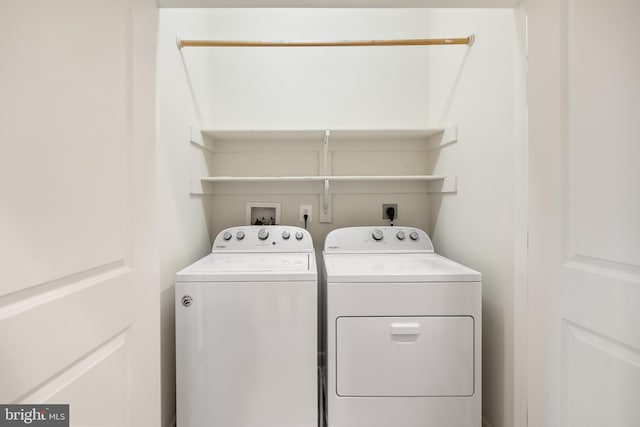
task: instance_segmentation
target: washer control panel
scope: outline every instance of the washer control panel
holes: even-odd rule
[[[335,252],[350,252],[354,253],[365,252],[435,252],[429,236],[424,231],[417,228],[410,227],[382,226],[380,227],[352,227],[337,229],[330,232],[325,239],[324,251],[328,253]]]
[[[293,226],[247,226],[231,227],[220,232],[215,239],[213,245],[212,252],[224,251],[229,252],[241,252],[248,251],[252,252],[261,251],[284,252],[306,252],[313,251],[313,242],[311,236],[308,231],[302,228]]]

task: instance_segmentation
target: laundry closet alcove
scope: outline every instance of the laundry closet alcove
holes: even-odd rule
[[[513,339],[504,328],[512,315],[516,190],[516,155],[526,142],[523,59],[519,31],[525,21],[512,9],[170,9],[160,9],[158,60],[158,182],[159,242],[164,287],[164,313],[173,308],[172,289],[175,273],[210,251],[212,239],[223,229],[245,224],[246,203],[279,203],[282,225],[305,226],[299,218],[300,205],[312,206],[312,218],[307,227],[318,249],[331,229],[362,225],[390,225],[383,217],[382,204],[393,203],[399,207],[394,225],[425,229],[441,253],[483,273],[484,305],[492,310],[483,319],[483,409],[489,422],[503,417],[507,393],[503,386],[514,373],[506,368]],[[465,38],[474,33],[474,45],[259,47],[176,47],[176,40],[275,41],[331,41]],[[164,353],[172,350],[169,338]],[[170,397],[170,382],[164,393]]]

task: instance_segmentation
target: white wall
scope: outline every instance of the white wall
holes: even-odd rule
[[[459,95],[451,105],[450,114],[460,126],[460,143],[444,147],[438,158],[432,158],[435,173],[454,169],[459,177],[459,188],[456,195],[431,195],[431,235],[439,252],[481,271],[483,276],[483,410],[486,422],[494,426],[514,426],[514,297],[523,270],[515,251],[521,251],[524,244],[523,196],[526,192],[526,160],[522,158],[526,151],[526,101],[524,87],[524,59],[522,36],[524,24],[522,11],[505,10],[493,13],[501,18],[500,27],[492,26],[488,20],[483,20],[483,29],[465,67],[465,73],[458,87]],[[476,61],[476,56],[484,58]]]
[[[194,86],[203,127],[235,129],[280,129],[420,127],[440,125],[445,121],[454,83],[467,49],[463,46],[453,47],[422,47],[336,48],[308,48],[186,49],[182,51]],[[162,11],[166,17],[171,16],[175,36],[185,39],[211,38],[251,40],[322,40],[467,36],[476,29],[474,13],[455,11],[435,11],[404,9],[297,9],[193,10]]]
[[[496,427],[512,425],[511,397],[513,390],[513,313],[516,153],[525,140],[520,128],[524,116],[521,63],[518,59],[516,18],[513,10],[323,9],[165,10],[161,11],[159,59],[159,102],[160,150],[167,152],[159,167],[172,177],[161,186],[165,199],[164,226],[163,285],[169,287],[175,270],[206,252],[210,237],[225,227],[242,224],[246,201],[276,201],[282,203],[282,223],[298,225],[298,204],[313,204],[314,219],[309,228],[319,249],[328,230],[342,226],[384,224],[380,216],[381,202],[399,203],[399,224],[419,226],[433,235],[437,250],[482,271],[484,279],[484,410],[486,420]],[[188,143],[188,126],[224,129],[351,129],[419,128],[459,124],[459,142],[433,152],[396,150],[397,141],[389,140],[387,148],[371,147],[362,156],[344,146],[331,155],[336,174],[359,174],[368,168],[365,158],[381,173],[398,173],[405,166],[414,173],[438,172],[460,176],[458,195],[430,196],[421,191],[406,195],[404,186],[358,186],[341,189],[333,198],[333,223],[318,224],[318,189],[277,184],[248,186],[224,184],[203,210],[200,199],[188,196],[188,179],[208,174],[254,173],[311,174],[319,172],[318,148],[285,143],[237,147],[229,145],[212,154]],[[466,37],[474,32],[478,39],[471,49],[464,46],[430,47],[279,49],[175,49],[175,38],[191,39],[300,40],[371,39],[434,37]],[[267,158],[288,159],[280,165],[260,163]],[[165,314],[170,318],[168,293]]]
[[[210,219],[209,199],[189,195],[189,178],[208,173],[202,151],[189,144],[189,124],[197,123],[197,117],[188,82],[185,78],[185,69],[175,46],[175,37],[172,32],[167,30],[166,12],[161,12],[159,18],[157,69],[157,148],[156,154],[157,172],[158,253],[161,300],[162,392],[162,426],[168,426],[175,422],[175,356],[174,323],[174,291],[175,273],[210,250]]]

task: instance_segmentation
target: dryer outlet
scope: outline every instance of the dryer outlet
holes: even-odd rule
[[[395,204],[386,203],[382,205],[382,219],[394,220],[398,218],[398,206],[399,205]],[[393,217],[390,217],[389,213],[391,212],[390,208],[393,209]]]

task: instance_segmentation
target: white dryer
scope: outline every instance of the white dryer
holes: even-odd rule
[[[246,226],[226,229],[215,238],[212,253],[177,273],[175,292],[177,395],[177,425],[184,427],[220,426],[227,427],[317,427],[317,271],[312,239],[307,231],[297,227],[275,226]]]
[[[428,234],[419,229],[407,227],[354,227],[334,230],[327,235],[323,252],[327,313],[327,353],[326,404],[328,427],[481,427],[481,274],[435,253]]]

